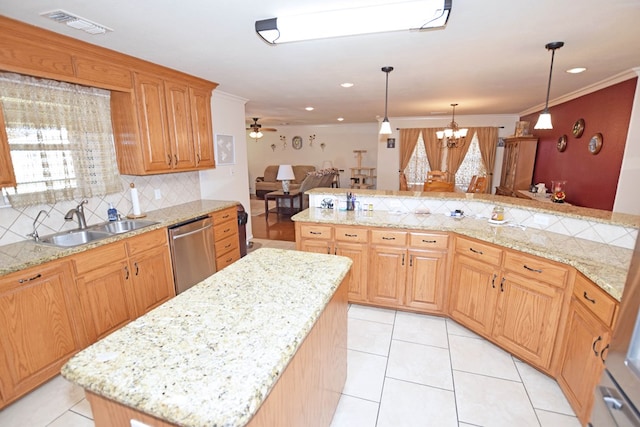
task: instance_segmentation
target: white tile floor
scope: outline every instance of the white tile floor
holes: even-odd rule
[[[332,427],[501,426],[526,426],[559,427],[580,425],[555,381],[518,360],[502,350],[449,319],[356,305],[351,305],[348,314],[348,376]],[[80,389],[59,376],[0,412],[0,427],[92,427],[91,410]],[[293,243],[255,239],[263,247],[293,248]]]

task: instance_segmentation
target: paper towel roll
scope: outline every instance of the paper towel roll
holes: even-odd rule
[[[140,205],[138,195],[137,189],[131,184],[130,192],[132,205],[133,215],[140,215],[141,213]]]

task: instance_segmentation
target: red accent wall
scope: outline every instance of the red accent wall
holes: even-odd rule
[[[553,180],[567,180],[566,191],[566,202],[580,206],[612,211],[614,203],[636,88],[637,78],[634,78],[550,108],[554,130],[537,130],[533,128],[538,118],[539,113],[531,114],[520,118],[530,122],[530,132],[539,138],[532,183],[544,182],[549,189]],[[596,155],[591,154],[588,149],[589,140],[596,133],[603,134],[603,143],[601,151]],[[585,129],[581,138],[575,138],[572,133],[573,124],[582,117],[585,122]],[[568,138],[566,149],[563,153],[557,150],[557,141],[564,133]]]

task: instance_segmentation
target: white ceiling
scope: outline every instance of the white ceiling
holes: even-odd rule
[[[345,0],[182,0],[121,0],[99,1],[75,0],[24,0],[0,2],[0,13],[12,18],[189,73],[219,83],[219,90],[248,99],[247,118],[260,116],[263,125],[335,124],[337,117],[344,117],[344,123],[371,122],[384,114],[385,75],[379,68],[389,65],[396,69],[389,75],[389,117],[423,117],[438,113],[450,115],[452,102],[459,103],[456,114],[518,114],[544,104],[551,54],[543,46],[550,41],[565,41],[565,46],[556,52],[551,92],[551,99],[579,90],[640,66],[640,0],[454,0],[448,25],[444,29],[421,32],[408,31],[301,42],[271,46],[262,41],[253,30],[256,20],[303,12],[321,7],[327,9],[345,7]],[[93,36],[41,17],[40,12],[62,9],[114,29],[112,33]],[[588,67],[586,73],[571,75],[564,71],[575,66]],[[384,0],[349,0],[348,4],[365,4]],[[347,81],[355,83],[354,88],[344,89],[338,85]],[[308,105],[316,108],[312,113],[304,110]]]

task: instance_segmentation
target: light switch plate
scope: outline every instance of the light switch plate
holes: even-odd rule
[[[161,198],[161,190],[159,189],[154,189],[154,196],[156,200],[160,200]]]

